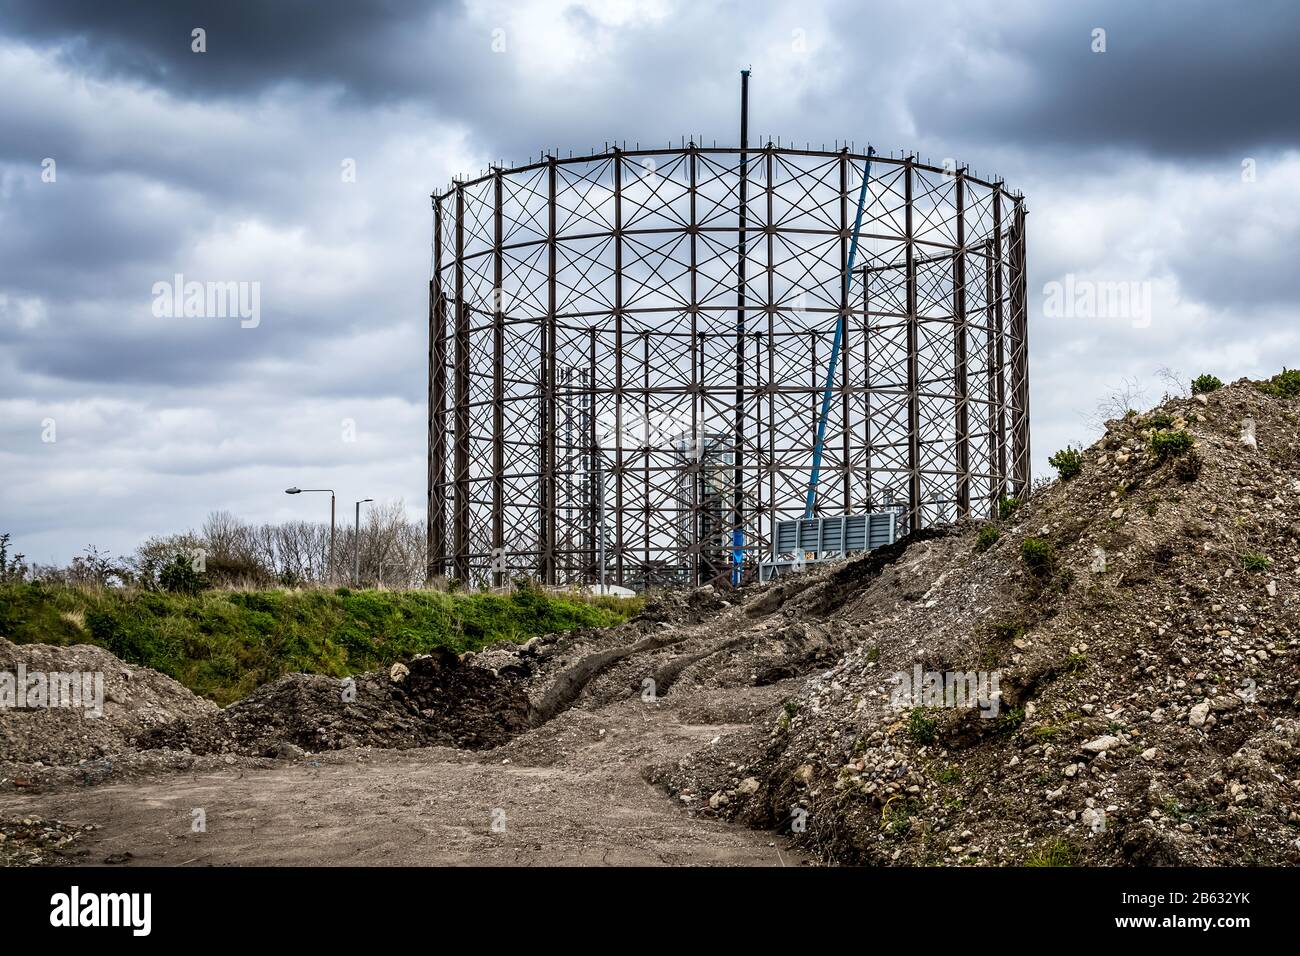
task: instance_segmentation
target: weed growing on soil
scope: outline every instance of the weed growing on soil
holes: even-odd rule
[[[1193,438],[1187,431],[1158,431],[1152,434],[1149,444],[1151,451],[1158,461],[1162,462],[1180,455],[1190,450],[1193,444]]]
[[[1058,839],[1037,850],[1026,859],[1025,865],[1032,867],[1069,867],[1077,865],[1079,856],[1077,848],[1067,841]]]
[[[951,785],[960,782],[962,776],[960,768],[954,765],[950,765],[939,770],[935,773],[934,779],[939,783]]]
[[[779,726],[782,731],[788,730],[793,720],[799,713],[801,708],[799,704],[792,699],[784,702],[781,715],[778,722]]]
[[[1264,555],[1252,552],[1247,552],[1242,557],[1242,564],[1245,571],[1252,572],[1260,572],[1267,571],[1271,564],[1271,560]]]
[[[976,549],[979,553],[986,551],[999,541],[1000,533],[997,527],[991,524],[987,524],[981,528],[977,538]]]
[[[881,818],[882,826],[890,836],[900,836],[910,829],[912,818],[920,812],[923,808],[920,802],[912,798],[905,798],[897,794],[887,800],[882,808]]]
[[[1054,550],[1051,542],[1044,539],[1033,537],[1026,537],[1022,542],[1020,548],[1020,555],[1023,562],[1031,574],[1038,578],[1043,579],[1050,575],[1054,562]]]
[[[1068,446],[1053,454],[1048,460],[1049,464],[1057,470],[1059,478],[1063,481],[1067,481],[1081,474],[1083,463],[1083,457],[1080,450]]]
[[[1223,383],[1218,377],[1211,374],[1202,374],[1193,380],[1191,384],[1192,395],[1207,394],[1215,391],[1222,387]]]
[[[927,713],[926,708],[918,707],[910,712],[908,722],[908,732],[914,741],[923,745],[933,742],[937,734],[937,721]]]
[[[1175,421],[1172,415],[1163,411],[1157,411],[1150,414],[1147,419],[1147,425],[1152,428],[1158,431],[1172,429]]]
[[[1016,707],[1003,711],[996,719],[998,731],[1007,736],[1013,735],[1019,730],[1025,719],[1025,710],[1021,707]]]

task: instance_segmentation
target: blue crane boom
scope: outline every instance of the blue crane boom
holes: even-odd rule
[[[812,467],[805,504],[805,518],[813,518],[815,509],[817,491],[824,449],[825,435],[832,394],[834,380],[840,353],[846,316],[842,310],[837,321],[830,360],[825,382],[817,430]],[[867,154],[847,263],[843,278],[845,303],[850,302],[851,285],[870,178],[871,160],[875,148],[868,146]]]

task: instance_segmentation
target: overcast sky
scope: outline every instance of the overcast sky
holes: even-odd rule
[[[349,518],[354,498],[405,499],[413,518],[424,518],[425,321],[431,222],[428,193],[498,160],[525,160],[542,149],[584,150],[612,139],[658,143],[693,133],[734,144],[738,69],[753,65],[751,131],[820,143],[849,139],[936,160],[952,156],[1027,193],[1033,445],[1036,473],[1056,447],[1093,438],[1087,418],[1124,379],[1139,379],[1150,403],[1161,396],[1160,367],[1233,379],[1299,365],[1300,240],[1300,3],[1256,2],[900,2],[478,2],[231,0],[209,2],[0,1],[0,526],[31,559],[64,562],[90,544],[124,555],[148,535],[197,527],[211,509],[226,508],[250,520],[328,517],[325,498],[285,497],[284,486],[336,487]],[[155,316],[152,287],[176,275],[261,282],[261,324]],[[1045,285],[1074,279],[1150,283],[1150,316],[1044,316]],[[206,53],[192,52],[193,29],[206,30]],[[344,161],[355,161],[355,183],[340,175]]]

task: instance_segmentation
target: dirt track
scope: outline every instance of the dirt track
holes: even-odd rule
[[[808,672],[833,656],[824,633],[798,624],[773,630],[767,619],[784,598],[755,615],[704,590],[666,596],[639,618],[617,628],[568,632],[457,659],[446,655],[413,659],[408,667],[358,676],[356,700],[341,701],[338,680],[291,674],[218,715],[209,707],[167,707],[177,719],[141,721],[160,710],[134,688],[151,686],[152,674],[139,668],[115,693],[100,722],[53,710],[10,713],[7,738],[27,759],[0,772],[0,823],[8,833],[0,860],[18,864],[291,865],[369,864],[420,865],[800,865],[814,858],[771,830],[726,823],[714,812],[735,796],[746,768],[733,762],[729,784],[705,793],[662,786],[667,772],[719,751],[727,735],[759,733]],[[8,645],[8,651],[58,671],[62,655],[107,654],[99,648]],[[467,739],[506,741],[485,749],[429,745],[427,730],[460,727]],[[203,810],[207,830],[194,833],[194,810]],[[505,720],[494,705],[504,695],[513,704]],[[124,667],[111,656],[98,667],[112,673]]]
[[[66,850],[66,862],[90,865],[123,860],[131,865],[673,865],[798,865],[809,858],[774,834],[688,815],[663,791],[644,781],[643,769],[648,763],[679,759],[735,726],[681,723],[668,700],[650,706],[631,699],[595,711],[573,710],[502,749],[477,753],[438,748],[400,751],[354,750],[314,756],[270,768],[171,774],[89,788],[43,793],[7,792],[0,796],[0,818],[31,816],[100,826]],[[191,833],[192,810],[205,810],[207,832]],[[504,811],[504,827],[492,827],[497,810]]]

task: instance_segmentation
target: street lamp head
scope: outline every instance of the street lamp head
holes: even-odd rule
[[[362,503],[371,502],[375,500],[371,498],[367,498],[365,499],[361,499]]]
[[[295,495],[301,493],[301,489],[295,486],[285,489],[285,493],[291,495]]]

